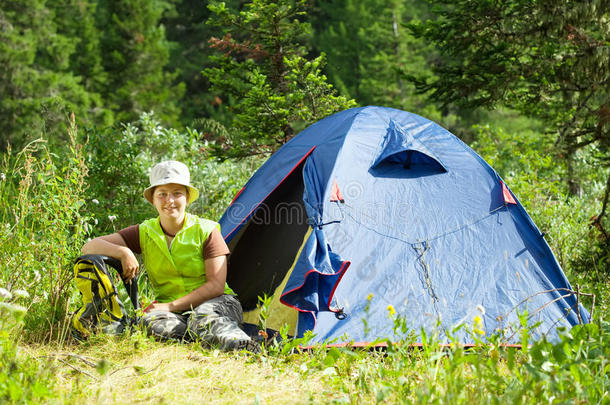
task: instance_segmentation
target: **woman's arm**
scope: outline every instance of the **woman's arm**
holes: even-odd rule
[[[201,286],[190,293],[180,298],[169,303],[155,303],[148,307],[147,312],[154,310],[162,310],[174,312],[182,312],[194,308],[208,300],[219,296],[223,294],[225,285],[227,270],[227,259],[226,255],[222,255],[205,260],[206,282]]]
[[[139,268],[139,264],[134,254],[127,246],[122,236],[117,233],[103,236],[93,239],[85,244],[81,250],[83,254],[95,254],[108,256],[122,260],[121,261],[123,272],[122,277],[129,281],[135,277]]]

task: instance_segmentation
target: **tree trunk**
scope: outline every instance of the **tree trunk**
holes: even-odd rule
[[[566,159],[567,171],[567,182],[569,195],[581,197],[582,195],[582,190],[579,179],[574,173],[574,156],[576,151],[574,149],[570,149],[567,153]]]

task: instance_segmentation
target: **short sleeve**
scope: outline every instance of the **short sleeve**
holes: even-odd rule
[[[125,242],[127,247],[134,253],[141,254],[141,250],[139,234],[139,225],[133,225],[126,228],[119,230],[118,232]]]
[[[218,229],[215,228],[210,234],[206,240],[203,247],[203,255],[204,259],[208,259],[213,258],[219,256],[231,254],[230,253],[229,249],[222,236]]]

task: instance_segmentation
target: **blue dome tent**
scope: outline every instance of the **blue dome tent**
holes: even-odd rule
[[[256,308],[257,297],[279,291],[279,302],[298,311],[297,337],[310,330],[316,335],[313,341],[370,342],[378,338],[396,338],[388,311],[390,305],[414,332],[438,330],[441,335],[462,324],[470,324],[478,314],[487,335],[502,330],[509,341],[516,341],[520,314],[526,314],[535,338],[556,336],[556,328],[589,321],[588,314],[579,302],[543,236],[514,195],[487,163],[459,139],[435,123],[411,113],[383,107],[361,107],[340,112],[311,125],[273,154],[243,187],[220,220],[223,235],[232,250],[227,278],[247,311]],[[456,333],[463,343],[473,342],[464,327]]]

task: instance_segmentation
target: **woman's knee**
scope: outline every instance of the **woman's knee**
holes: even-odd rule
[[[234,295],[221,295],[223,296],[216,297],[203,303],[195,308],[191,316],[198,318],[206,317],[210,318],[221,317],[227,317],[241,324],[243,320],[242,306]]]
[[[166,339],[182,339],[185,335],[187,327],[186,320],[181,315],[163,311],[154,311],[145,314],[141,319],[142,326],[147,330],[149,334]]]

